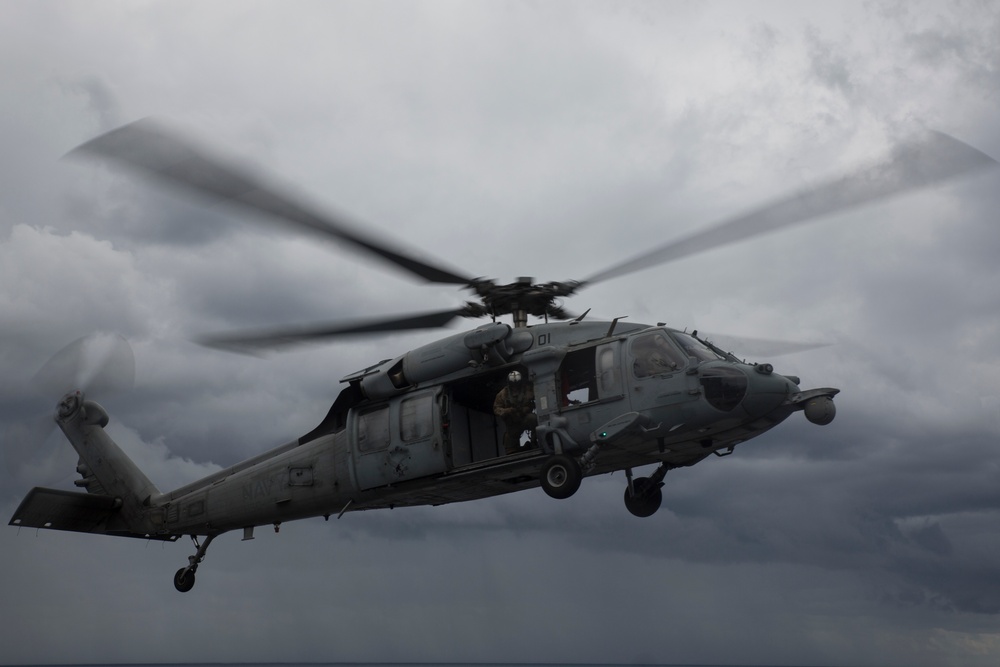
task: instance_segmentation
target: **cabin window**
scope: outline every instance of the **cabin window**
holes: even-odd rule
[[[403,441],[407,442],[425,439],[432,436],[434,428],[433,421],[433,394],[424,395],[405,399],[401,402],[400,413],[400,436]]]
[[[567,353],[560,367],[560,372],[562,387],[562,402],[564,406],[575,405],[592,401],[598,399],[595,364],[595,348],[592,347]]]
[[[633,339],[630,347],[633,360],[633,373],[637,379],[656,375],[669,374],[686,365],[686,359],[671,343],[664,332],[655,332],[637,336]]]
[[[361,413],[358,418],[357,439],[359,451],[368,452],[388,447],[390,436],[389,422],[389,412],[387,406]]]

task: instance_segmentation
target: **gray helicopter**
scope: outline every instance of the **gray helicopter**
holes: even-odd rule
[[[798,411],[817,426],[834,420],[836,387],[801,388],[799,378],[777,374],[770,363],[748,363],[694,332],[622,321],[596,321],[564,311],[560,301],[596,283],[998,164],[992,158],[944,134],[932,133],[900,146],[883,162],[645,253],[578,281],[538,283],[526,277],[507,284],[464,275],[360,232],[358,223],[307,208],[245,169],[208,154],[193,142],[153,121],[143,120],[110,132],[76,149],[73,153],[103,158],[217,201],[223,201],[293,227],[321,233],[403,269],[425,281],[452,284],[471,291],[477,298],[457,308],[386,319],[316,325],[205,337],[202,344],[251,353],[344,336],[441,327],[460,317],[488,320],[472,330],[454,334],[343,377],[343,388],[320,424],[300,438],[178,489],[162,493],[104,432],[109,414],[80,390],[63,396],[54,419],[79,455],[77,492],[34,487],[17,509],[9,525],[173,541],[189,535],[197,551],[173,578],[177,591],[189,591],[210,543],[219,535],[239,529],[250,540],[256,527],[311,517],[341,516],[354,511],[468,501],[540,487],[553,499],[571,498],[587,476],[625,471],[624,505],[633,516],[649,517],[659,509],[666,472],[733,453],[736,446],[770,430]],[[652,471],[636,477],[632,471],[645,467]]]

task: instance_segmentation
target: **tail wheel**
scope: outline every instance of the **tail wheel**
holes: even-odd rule
[[[177,591],[182,592],[187,592],[191,590],[195,583],[195,572],[189,568],[181,568],[176,573],[174,577],[174,585]]]
[[[634,479],[630,488],[626,486],[624,497],[625,505],[629,512],[635,516],[643,518],[651,516],[658,510],[662,502],[662,493],[661,489],[662,483],[658,483],[647,477]]]
[[[570,498],[579,488],[582,480],[582,471],[580,466],[574,458],[564,454],[551,456],[543,467],[541,473],[541,485],[546,494],[553,498],[560,499]]]

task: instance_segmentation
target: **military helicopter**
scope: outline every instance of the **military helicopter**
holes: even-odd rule
[[[210,154],[186,137],[152,120],[142,120],[105,134],[75,149],[72,153],[105,159],[216,201],[222,201],[300,230],[317,232],[401,268],[424,281],[457,285],[476,297],[458,308],[360,322],[324,324],[204,337],[200,342],[215,347],[250,352],[351,335],[442,327],[460,317],[488,320],[471,330],[454,334],[344,376],[342,389],[321,424],[299,438],[176,490],[162,493],[105,433],[108,412],[78,390],[62,397],[54,419],[79,455],[77,492],[36,487],[28,493],[11,520],[10,525],[174,541],[188,534],[197,550],[174,576],[175,589],[189,592],[211,541],[227,531],[243,530],[243,539],[252,539],[255,527],[310,517],[340,517],[354,511],[468,501],[540,487],[553,499],[570,499],[588,476],[625,471],[624,505],[633,516],[650,517],[660,508],[666,472],[734,452],[735,447],[768,431],[799,411],[813,424],[826,425],[834,419],[836,387],[801,388],[799,378],[776,373],[770,363],[748,363],[696,333],[659,325],[593,320],[565,311],[560,301],[593,284],[995,165],[994,159],[946,135],[932,132],[899,147],[884,161],[627,260],[581,280],[537,283],[526,277],[507,283],[472,277],[361,232],[359,223],[308,208],[244,168]],[[502,394],[516,416],[504,414]],[[634,477],[634,469],[653,467],[650,473]]]

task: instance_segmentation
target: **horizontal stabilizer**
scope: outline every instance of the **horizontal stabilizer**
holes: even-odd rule
[[[99,495],[36,487],[29,492],[15,512],[9,524],[14,526],[135,537],[173,541],[178,536],[140,534],[129,531],[121,519],[119,512],[121,501],[111,496]]]

